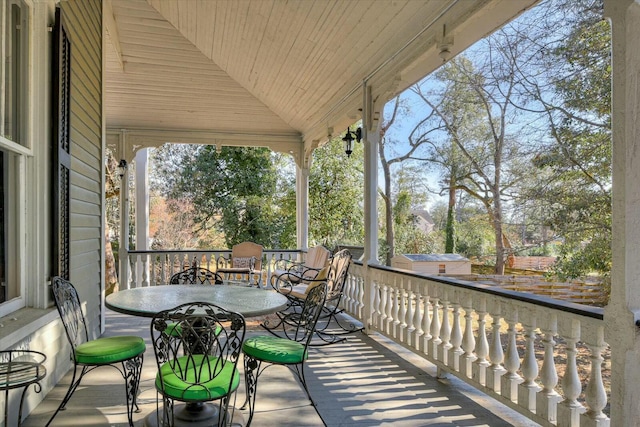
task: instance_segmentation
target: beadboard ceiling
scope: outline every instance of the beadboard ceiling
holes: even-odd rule
[[[371,86],[375,119],[386,101],[441,65],[440,50],[445,42],[454,55],[534,4],[533,0],[105,0],[106,56],[106,120],[110,135],[125,130],[130,144],[157,145],[162,142],[196,142],[226,145],[263,145],[279,151],[307,153],[325,141],[330,130],[336,135],[361,118],[363,81]]]

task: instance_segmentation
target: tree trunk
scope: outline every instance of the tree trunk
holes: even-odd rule
[[[496,243],[496,250],[495,275],[504,275],[505,263],[505,250],[502,225],[502,215],[501,202],[499,192],[493,191],[498,196],[494,196],[493,228],[494,227]]]
[[[115,259],[113,253],[111,243],[109,239],[109,228],[107,224],[105,227],[105,296],[118,291],[118,281],[115,263]]]
[[[456,253],[455,236],[455,208],[456,202],[455,177],[451,176],[449,184],[449,195],[447,217],[446,228],[446,232],[445,253]]]

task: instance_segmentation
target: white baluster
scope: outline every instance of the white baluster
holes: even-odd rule
[[[438,360],[438,348],[442,341],[440,337],[440,324],[441,326],[439,309],[440,307],[439,302],[439,298],[435,297],[437,298],[432,298],[432,312],[431,333],[432,337],[431,342],[430,354],[434,359]]]
[[[386,309],[387,313],[385,321],[385,331],[388,335],[392,336],[392,330],[393,330],[392,326],[395,319],[393,315],[395,302],[395,288],[391,287],[392,286],[387,285],[387,294]]]
[[[489,352],[490,365],[487,372],[487,387],[493,390],[499,395],[501,392],[501,378],[506,372],[506,370],[502,364],[504,360],[504,353],[500,334],[501,320],[500,305],[496,304],[492,313],[491,312],[492,322],[492,328]]]
[[[400,322],[399,313],[400,306],[401,300],[401,295],[399,287],[397,286],[397,282],[394,278],[393,295],[392,301],[393,307],[392,314],[393,324],[392,322],[391,336],[397,339]]]
[[[461,368],[461,373],[470,378],[473,376],[473,371],[472,367],[476,357],[474,353],[475,347],[475,339],[473,331],[473,325],[471,300],[469,298],[467,305],[463,306],[465,313],[465,326],[462,344],[462,349],[465,351],[462,357],[463,361]]]
[[[587,412],[581,415],[581,426],[609,426],[609,419],[602,411],[607,403],[607,397],[602,378],[602,364],[603,360],[602,353],[606,345],[599,336],[599,343],[585,343],[591,352],[590,358],[591,362],[591,371],[589,381],[585,390],[585,399],[587,408]]]
[[[507,338],[507,349],[504,364],[507,373],[501,378],[501,395],[513,402],[517,402],[518,390],[518,385],[522,383],[523,379],[517,372],[520,367],[520,358],[518,353],[516,337],[517,311],[509,315],[511,316],[505,319],[508,325]]]
[[[415,294],[414,298],[415,304],[414,325],[416,325],[415,337],[414,342],[414,348],[419,351],[422,351],[422,346],[424,331],[422,327],[422,323],[424,314],[424,309],[422,303],[422,295],[419,289]]]
[[[158,261],[158,257],[154,254],[150,254],[149,257],[150,269],[149,267],[150,275],[150,286],[155,286],[158,282],[157,276],[159,269],[157,259]]]
[[[452,305],[453,326],[451,336],[451,347],[448,358],[449,364],[456,372],[460,371],[460,357],[464,352],[461,347],[463,337],[460,322],[460,304],[455,301]]]
[[[478,342],[476,348],[476,354],[477,358],[474,363],[474,367],[473,378],[479,383],[486,386],[486,376],[487,368],[491,365],[487,358],[489,355],[489,347],[486,329],[486,301],[483,297],[479,305],[479,310],[476,310],[478,315]]]
[[[401,342],[406,343],[406,333],[407,325],[406,321],[407,307],[408,302],[409,304],[407,293],[403,287],[398,290],[398,299],[399,309],[398,320],[395,338]],[[405,283],[401,283],[402,287]]]
[[[547,318],[544,320],[547,324],[543,330],[543,344],[545,349],[543,362],[540,376],[540,380],[542,384],[542,389],[537,396],[537,400],[536,413],[544,419],[554,423],[557,419],[557,403],[561,400],[560,396],[555,389],[558,382],[558,377],[554,357],[555,342],[554,337],[557,333],[556,320],[554,315],[551,319]]]
[[[575,328],[573,336],[563,336],[566,342],[566,354],[567,360],[565,368],[565,372],[561,382],[564,399],[557,407],[558,415],[558,426],[576,427],[580,427],[580,415],[586,411],[586,408],[577,400],[581,392],[581,383],[577,368],[577,352],[576,345],[579,339],[579,328]]]
[[[358,314],[360,319],[364,318],[365,316],[365,307],[370,303],[367,301],[365,301],[365,282],[363,277],[359,277],[358,280],[358,293],[359,309]]]
[[[137,285],[137,279],[136,275],[137,267],[136,269],[137,263],[137,259],[138,255],[136,254],[130,258],[131,263],[130,266],[131,283],[130,287],[133,288],[139,287]]]
[[[408,284],[407,297],[407,312],[405,324],[405,328],[403,336],[403,342],[407,343],[408,346],[413,346],[415,339],[415,333],[416,329],[413,323],[413,306],[414,296],[413,291],[411,288],[411,280]]]
[[[372,286],[373,297],[372,318],[372,328],[380,330],[381,326],[382,313],[380,308],[382,303],[382,290],[377,281],[373,279]]]
[[[379,316],[380,318],[378,322],[378,327],[383,334],[385,330],[386,316],[387,291],[385,283],[381,281],[377,282],[379,291],[378,295],[380,299],[378,308],[379,312]]]
[[[441,342],[438,349],[438,360],[442,361],[446,365],[450,364],[448,358],[450,350],[452,346],[450,342],[451,334],[451,329],[449,315],[449,303],[448,295],[445,291],[444,297],[442,300],[442,320],[439,334]]]
[[[524,381],[519,385],[518,404],[532,412],[536,412],[536,395],[540,388],[535,381],[538,375],[538,366],[535,354],[535,347],[534,347],[536,336],[535,329],[535,325],[529,324],[523,325],[525,332],[525,337],[526,345],[524,359],[522,365],[522,372]]]
[[[160,255],[159,278],[158,282],[157,283],[158,285],[162,285],[166,284],[167,277],[166,274],[166,267],[168,256],[167,254],[162,254],[164,255]]]
[[[427,287],[427,293],[423,295],[423,300],[424,312],[422,320],[422,328],[424,332],[421,342],[421,351],[426,354],[430,355],[429,350],[430,343],[432,338],[431,332],[431,319],[429,307],[430,305],[430,299]]]
[[[407,322],[406,329],[406,344],[412,347],[415,346],[415,332],[416,330],[414,322],[414,303],[415,295],[411,287],[411,282],[409,282],[407,300],[407,313],[406,318]]]
[[[143,256],[142,254],[142,285],[143,287],[147,287],[149,286],[148,273],[148,262],[149,256],[148,254],[144,254]]]

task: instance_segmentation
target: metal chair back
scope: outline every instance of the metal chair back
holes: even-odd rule
[[[236,390],[238,378],[237,363],[241,351],[246,329],[244,317],[238,313],[229,311],[215,305],[202,302],[193,302],[180,305],[172,309],[157,313],[153,318],[151,324],[151,338],[158,367],[157,390],[164,398],[164,410],[165,422],[172,426],[173,408],[173,401],[193,402],[219,400],[221,419],[226,416],[229,405],[229,398]],[[184,386],[179,395],[174,391],[165,390],[165,378],[169,378],[169,382],[174,383],[177,378]],[[211,389],[211,383],[219,380],[218,387]],[[175,328],[167,328],[171,324],[179,325]],[[199,397],[194,399],[194,392]]]
[[[72,359],[76,361],[75,350],[77,346],[88,341],[89,339],[85,318],[83,314],[79,296],[74,286],[68,281],[56,275],[52,280],[52,288],[54,299],[64,327],[66,335],[71,345],[72,355]]]
[[[301,313],[295,316],[297,320],[293,333],[287,333],[288,338],[304,344],[306,348],[309,344],[315,332],[317,322],[322,312],[325,301],[328,295],[328,287],[326,283],[314,284],[312,288],[307,294]]]
[[[216,272],[213,272],[203,267],[192,267],[172,275],[168,283],[170,284],[223,284],[222,276]]]

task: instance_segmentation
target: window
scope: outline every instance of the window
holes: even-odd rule
[[[27,100],[29,76],[28,60],[29,34],[29,9],[23,0],[6,0],[0,5],[0,50],[3,54],[3,61],[0,61],[0,100],[0,285],[0,316],[24,306],[22,283],[18,267],[19,255],[26,244],[19,237],[20,212],[24,206],[25,187],[24,170],[25,159],[30,153],[27,141],[27,132],[28,104]]]
[[[439,267],[439,274],[445,274],[446,272],[446,265],[444,264],[439,264],[438,269]]]
[[[26,95],[28,71],[27,64],[28,57],[26,49],[28,48],[28,9],[22,0],[11,0],[3,3],[2,17],[3,21],[2,26],[4,30],[2,40],[2,50],[4,54],[4,62],[0,65],[4,83],[4,90],[0,90],[1,104],[3,119],[0,125],[0,135],[13,142],[24,145],[24,139],[25,122],[27,115],[25,99]]]

